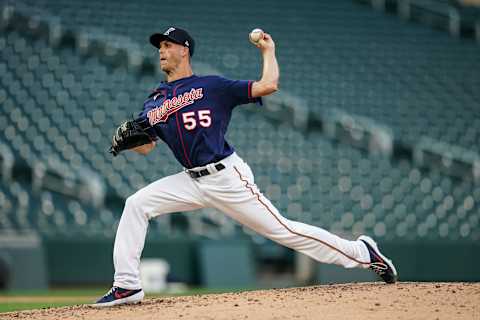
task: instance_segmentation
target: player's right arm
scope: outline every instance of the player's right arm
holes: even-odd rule
[[[149,154],[155,147],[156,145],[155,141],[153,141],[148,144],[147,144],[129,149],[135,152],[140,154],[145,155]]]
[[[277,60],[275,54],[275,44],[271,36],[266,32],[263,39],[258,42],[257,47],[261,50],[263,61],[263,65],[262,76],[260,80],[256,81],[252,84],[251,93],[251,97],[260,97],[268,95],[278,90],[279,76],[279,68]]]

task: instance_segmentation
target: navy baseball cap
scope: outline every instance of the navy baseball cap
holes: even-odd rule
[[[150,37],[150,43],[154,46],[158,48],[161,41],[168,40],[186,47],[190,49],[189,50],[190,56],[193,56],[195,43],[192,37],[188,33],[188,32],[182,29],[174,27],[169,27],[165,32],[152,34]]]

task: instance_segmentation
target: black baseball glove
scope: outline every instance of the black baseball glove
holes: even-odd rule
[[[141,122],[138,120],[129,120],[131,121],[126,121],[118,127],[112,139],[112,144],[109,150],[109,152],[116,156],[122,151],[150,143],[152,140],[148,133],[144,129]]]

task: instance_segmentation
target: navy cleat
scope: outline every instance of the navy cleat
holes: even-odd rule
[[[398,275],[396,270],[391,260],[382,255],[375,241],[371,238],[367,236],[363,235],[357,239],[365,243],[370,255],[371,262],[369,268],[375,272],[387,283],[394,283],[398,280]]]
[[[144,291],[141,289],[131,290],[113,286],[102,298],[100,298],[97,302],[90,306],[97,307],[109,307],[117,305],[126,304],[133,304],[138,303],[142,301],[144,297]]]

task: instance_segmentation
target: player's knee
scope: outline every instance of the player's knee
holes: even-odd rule
[[[135,209],[139,207],[140,205],[139,197],[138,197],[137,193],[135,193],[131,195],[126,199],[125,206],[126,208],[130,208]]]
[[[269,225],[266,231],[266,232],[271,239],[277,241],[284,242],[284,241],[289,239],[294,235],[300,232],[295,224],[291,221],[287,219],[283,218],[285,219],[282,219],[281,223]]]
[[[264,235],[273,240],[278,240],[284,237],[285,235],[286,229],[282,226],[273,225],[269,225],[267,226],[263,226],[258,232]]]

